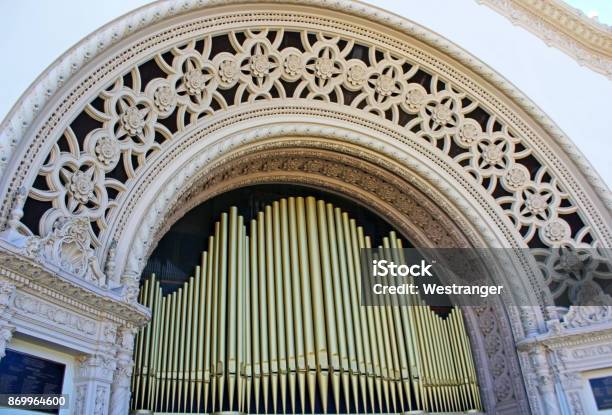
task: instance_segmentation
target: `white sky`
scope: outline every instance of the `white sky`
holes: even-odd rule
[[[508,20],[473,0],[370,0],[369,3],[394,12],[423,25],[447,38],[479,58],[510,80],[548,114],[577,145],[608,184],[612,185],[612,164],[610,155],[612,143],[612,81],[581,66],[558,50],[545,46],[543,42],[524,30],[512,25]],[[106,0],[102,2],[75,0],[19,0],[3,3],[0,22],[3,34],[0,38],[0,48],[4,61],[0,68],[0,76],[3,81],[0,90],[0,120],[4,117],[19,97],[43,70],[71,46],[101,26],[122,15],[149,2],[145,0]],[[574,4],[587,1],[612,1],[608,0],[571,0]]]

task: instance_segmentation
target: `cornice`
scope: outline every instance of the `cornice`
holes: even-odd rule
[[[117,294],[109,291],[105,291],[94,285],[67,274],[58,269],[54,272],[48,264],[38,263],[24,256],[19,252],[15,252],[11,246],[0,240],[0,276],[7,278],[18,286],[29,288],[26,290],[38,295],[42,295],[47,298],[53,298],[59,303],[82,311],[91,315],[99,315],[103,313],[106,318],[118,322],[127,321],[138,326],[144,325],[150,317],[150,312],[143,305],[127,303]]]
[[[574,59],[581,65],[585,66],[612,79],[612,27],[608,26],[586,16],[583,12],[570,6],[559,0],[475,0],[481,4],[487,5],[507,18],[514,24],[521,26],[540,38],[548,45],[559,49]]]

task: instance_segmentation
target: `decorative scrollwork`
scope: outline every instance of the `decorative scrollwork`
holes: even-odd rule
[[[116,206],[145,166],[179,133],[230,107],[259,100],[298,99],[336,103],[383,118],[404,128],[410,136],[425,141],[463,167],[498,203],[523,237],[526,244],[534,248],[568,246],[597,248],[598,242],[580,215],[576,204],[547,166],[538,160],[528,142],[516,131],[450,82],[408,59],[378,47],[364,45],[335,34],[302,30],[254,28],[204,36],[156,54],[151,60],[134,67],[119,77],[86,106],[84,113],[93,127],[85,129],[78,123],[68,128],[50,152],[28,197],[50,206],[40,218],[27,221],[38,224],[38,234],[48,235],[59,217],[78,216],[89,220],[92,249],[96,249]],[[564,294],[555,286],[552,297],[559,298]]]

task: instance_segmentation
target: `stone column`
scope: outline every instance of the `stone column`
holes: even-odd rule
[[[542,346],[536,346],[528,352],[534,372],[535,379],[539,394],[542,411],[543,415],[558,415],[563,413],[555,389],[555,376],[550,367],[546,349]]]
[[[134,337],[136,332],[135,328],[131,326],[122,326],[118,332],[118,336],[116,362],[116,367],[112,384],[109,415],[123,415],[128,414],[131,391],[130,388],[132,371],[134,363],[132,358],[133,352]]]
[[[72,403],[74,415],[106,415],[108,412],[108,407],[111,385],[115,368],[115,360],[108,356],[98,354],[94,355],[84,355],[77,358],[77,372],[75,380],[75,385],[76,397]]]
[[[564,372],[560,374],[560,379],[566,401],[568,408],[568,413],[575,415],[584,415],[585,412],[582,400],[582,379],[579,373],[573,372]]]
[[[11,322],[14,313],[14,309],[13,305],[16,291],[16,286],[5,280],[0,280],[0,361],[6,354],[6,347],[12,338],[15,327]]]

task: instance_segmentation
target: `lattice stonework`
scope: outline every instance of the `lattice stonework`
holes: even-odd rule
[[[339,104],[381,117],[403,128],[406,133],[404,140],[424,140],[446,154],[465,169],[498,202],[522,236],[527,246],[534,248],[568,246],[571,250],[598,247],[592,232],[578,212],[576,203],[521,136],[470,96],[439,75],[431,73],[416,63],[379,47],[370,47],[336,34],[255,27],[250,30],[227,32],[195,39],[157,54],[119,77],[86,106],[53,146],[28,196],[23,221],[32,232],[43,237],[52,233],[67,233],[66,225],[80,231],[74,243],[91,244],[87,248],[96,249],[121,199],[149,162],[180,133],[231,107],[260,100],[271,101],[291,98]],[[554,287],[553,297],[562,296],[567,285]],[[73,217],[87,218],[85,222],[66,224],[66,218]],[[84,273],[82,265],[76,264],[73,271]],[[89,273],[89,279],[97,280],[99,272]],[[547,275],[550,282],[555,276]]]

